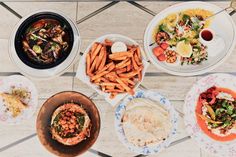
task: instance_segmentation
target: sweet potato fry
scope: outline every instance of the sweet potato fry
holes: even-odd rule
[[[111,40],[107,39],[105,39],[104,44],[106,46],[112,46],[113,42]]]
[[[122,57],[132,57],[133,53],[131,52],[119,52],[111,54],[110,53],[109,58],[112,59]]]
[[[108,89],[106,90],[105,91],[105,92],[110,93],[115,93],[113,92],[118,93],[123,93],[124,91],[123,90],[115,89]]]
[[[115,72],[118,74],[126,72],[128,70],[126,68],[122,68],[120,69],[119,69]]]
[[[132,67],[131,68],[132,65],[131,64],[127,66],[127,72],[130,72]]]
[[[127,60],[124,60],[121,62],[117,64],[116,65],[116,69],[119,69],[127,66],[127,65],[131,64],[130,59],[125,59]]]
[[[90,69],[90,73],[94,73],[92,72],[96,69],[95,68],[98,58],[98,56],[96,56],[92,64]]]
[[[105,86],[106,88],[106,90],[114,90],[115,86]]]
[[[139,59],[143,58],[141,56],[141,51],[139,46],[137,46],[137,50],[136,51]]]
[[[141,70],[138,74],[138,80],[141,81],[142,79],[142,72]]]
[[[116,79],[119,84],[128,92],[131,90],[119,77]]]
[[[139,71],[135,70],[137,71],[133,71],[128,73],[123,73],[119,74],[119,76],[125,78],[129,78],[133,77],[139,73]]]
[[[104,91],[106,90],[105,86],[101,86],[101,90]]]
[[[115,64],[112,64],[108,69],[108,71],[113,71],[111,70],[115,69]]]
[[[131,56],[132,64],[135,70],[137,70],[139,68],[133,56],[132,58]]]
[[[110,67],[115,65],[113,64],[115,63],[111,62],[109,63],[102,68],[102,69],[97,71],[96,74],[100,73],[108,69]]]
[[[101,43],[100,45],[99,43],[98,45],[95,50],[95,51],[91,53],[91,63],[93,61],[100,51],[100,50],[102,47]]]
[[[90,72],[91,61],[90,54],[88,52],[86,55],[86,74],[88,75]]]
[[[111,93],[109,98],[112,99],[115,97],[117,97],[115,96],[119,93],[114,93],[116,92],[112,93]]]
[[[119,89],[124,91],[125,90],[119,83],[116,87]]]
[[[127,92],[131,95],[134,95],[135,93],[133,89],[132,89],[129,91]]]
[[[90,51],[90,53],[93,53],[96,49],[99,43],[94,43],[91,48]]]
[[[109,82],[110,82],[110,81],[103,77],[101,77],[101,81],[103,82],[107,82],[105,83]]]
[[[114,87],[120,84],[117,83],[109,82],[106,83],[105,81],[104,83],[100,83],[100,85],[107,86],[114,86]]]
[[[103,56],[101,63],[98,68],[99,71],[100,69],[101,71],[102,67],[103,69],[106,63],[107,56],[106,47],[103,52],[104,53]]]
[[[92,81],[110,72],[108,71],[104,71],[100,73],[95,75],[96,76],[91,77],[91,79]]]
[[[125,56],[123,57],[112,58],[112,60],[118,60],[116,61],[123,60],[127,59],[127,57]]]
[[[98,61],[97,61],[95,69],[98,70],[99,66],[100,66],[102,61],[105,54],[105,49],[107,49],[103,46],[100,51],[98,57]]]
[[[121,78],[122,81],[125,81],[129,84],[134,86],[135,85],[134,81],[131,80],[127,78]]]
[[[135,62],[136,62],[138,66],[142,65],[142,64],[141,60],[138,56],[136,52],[134,55]]]

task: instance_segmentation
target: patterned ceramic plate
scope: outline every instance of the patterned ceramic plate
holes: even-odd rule
[[[28,107],[24,109],[23,109],[21,113],[18,116],[14,117],[13,117],[11,112],[7,110],[7,108],[3,99],[0,96],[0,122],[6,124],[18,124],[24,120],[28,119],[33,115],[37,108],[38,102],[38,94],[36,88],[32,82],[28,79],[22,76],[18,75],[14,75],[1,80],[0,81],[0,93],[11,93],[13,88],[16,89],[22,89],[26,90],[29,94],[28,98],[26,98],[23,100],[26,105],[27,103]]]
[[[157,92],[150,90],[139,90],[141,91],[137,91],[135,95],[126,97],[117,108],[115,112],[115,128],[118,136],[121,142],[132,151],[136,153],[147,155],[161,152],[161,151],[167,147],[168,147],[172,140],[173,135],[177,134],[176,133],[177,127],[178,115],[175,110],[173,106],[171,105],[170,101],[161,95]],[[125,136],[121,122],[122,117],[126,109],[126,104],[135,98],[145,98],[160,102],[160,104],[168,110],[170,114],[171,118],[172,127],[171,132],[164,142],[158,144],[151,147],[146,147],[148,146],[143,147],[139,147],[135,146],[127,141],[126,136]]]
[[[195,139],[201,148],[205,149],[206,151],[210,152],[219,156],[230,157],[235,157],[236,155],[236,140],[231,141],[227,142],[223,142],[217,141],[211,138],[205,134],[203,132],[197,123],[196,117],[195,110],[199,95],[206,90],[211,87],[214,86],[222,87],[230,89],[234,91],[236,91],[236,77],[226,74],[213,74],[205,77],[201,79],[195,84],[193,86],[187,95],[185,100],[184,111],[185,115],[184,119],[187,130],[191,137]]]

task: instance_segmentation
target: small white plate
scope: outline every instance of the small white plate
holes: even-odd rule
[[[149,46],[150,44],[155,42],[153,38],[153,32],[156,28],[159,22],[164,18],[170,14],[183,11],[189,9],[199,8],[211,11],[215,13],[223,9],[213,4],[204,2],[200,2],[196,1],[197,2],[186,2],[177,4],[169,7],[165,9],[156,15],[151,21],[146,29],[144,37],[144,48],[147,55],[151,62],[158,68],[166,72],[174,75],[187,76],[199,75],[210,71],[214,69],[225,61],[229,57],[233,50],[236,44],[236,31],[234,22],[228,13],[225,11],[219,14],[212,18],[212,21],[209,27],[211,29],[216,33],[216,35],[220,37],[224,43],[222,43],[221,47],[217,46],[217,50],[219,49],[222,51],[216,56],[212,57],[208,57],[208,61],[204,61],[198,65],[186,65],[180,66],[182,65],[171,66],[170,64],[166,64],[157,60],[152,51],[156,44]],[[210,50],[213,51],[215,50]]]
[[[198,99],[200,94],[205,91],[209,88],[213,86],[216,86],[230,89],[234,91],[236,91],[236,77],[231,75],[225,74],[213,74],[205,77],[201,79],[196,83],[193,86],[188,93],[185,99],[184,110],[184,120],[187,131],[191,136],[198,144],[201,148],[220,157],[235,157],[236,155],[236,143],[235,145],[236,140],[231,141],[227,142],[223,142],[217,141],[211,138],[204,133],[199,126],[196,119],[197,118],[195,112]]]
[[[178,121],[178,115],[174,108],[168,99],[164,97],[157,92],[152,90],[138,90],[134,96],[129,96],[124,99],[119,105],[116,109],[115,114],[115,126],[116,132],[120,141],[130,150],[136,153],[146,155],[154,154],[159,153],[166,148],[167,148],[172,141],[173,136],[177,133]],[[168,137],[162,142],[153,146],[149,146],[139,147],[132,145],[134,144],[129,143],[125,136],[123,128],[121,122],[123,115],[126,109],[126,105],[132,100],[136,98],[146,98],[155,101],[160,102],[160,103],[164,108],[168,110],[171,119],[172,127],[171,131]]]
[[[38,102],[38,94],[37,90],[35,86],[30,80],[23,76],[19,75],[13,75],[0,80],[0,92],[3,93],[7,93],[11,92],[11,87],[22,88],[23,88],[30,92],[31,94],[27,104],[28,106],[26,109],[22,110],[22,112],[16,117],[12,117],[11,113],[8,110],[6,113],[6,108],[3,104],[3,101],[1,97],[0,98],[0,123],[7,124],[18,124],[25,120],[26,120],[32,117],[32,116],[35,112],[37,108]]]
[[[110,96],[109,94],[102,91],[100,89],[98,86],[90,82],[90,80],[89,76],[86,75],[86,55],[89,51],[92,45],[96,42],[104,42],[105,39],[108,39],[114,42],[119,41],[123,42],[126,44],[133,45],[137,45],[140,47],[143,59],[142,61],[144,66],[144,68],[142,71],[142,77],[143,79],[147,68],[149,64],[146,60],[142,49],[137,42],[125,36],[117,34],[109,34],[100,37],[96,39],[88,46],[80,60],[76,75],[76,77],[88,85],[96,91],[96,92],[105,97],[105,100],[111,104],[113,106],[114,106],[122,99],[128,94],[126,93],[118,94],[115,98],[111,99],[108,97]],[[135,89],[139,86],[142,81],[141,81],[136,84]]]

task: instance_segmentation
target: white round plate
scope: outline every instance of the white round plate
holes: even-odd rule
[[[227,142],[223,142],[217,141],[211,138],[204,133],[198,125],[196,118],[197,118],[195,112],[196,107],[198,99],[200,94],[205,91],[209,88],[213,86],[223,87],[226,88],[236,91],[236,77],[231,75],[225,74],[213,74],[205,77],[201,79],[196,83],[193,86],[188,93],[185,99],[184,110],[184,120],[186,127],[187,131],[190,135],[198,144],[202,149],[204,149],[209,152],[219,156],[222,157],[222,156],[227,157],[235,157],[236,155],[236,140],[231,141]]]
[[[199,75],[211,71],[225,61],[228,56],[230,55],[234,48],[236,43],[236,32],[235,25],[232,19],[229,14],[225,11],[212,18],[211,24],[209,27],[215,32],[217,36],[221,37],[225,43],[221,45],[224,46],[223,50],[214,57],[209,56],[207,61],[203,61],[200,65],[177,65],[175,66],[158,61],[152,52],[152,49],[157,45],[149,46],[150,44],[155,42],[153,38],[153,32],[157,26],[160,21],[165,17],[172,13],[183,11],[189,9],[199,8],[211,11],[215,13],[223,9],[213,4],[204,2],[200,2],[196,1],[197,2],[186,2],[177,4],[167,8],[162,11],[153,18],[146,29],[144,37],[144,47],[150,61],[158,68],[166,72],[175,75],[186,76]]]
[[[4,124],[18,124],[27,119],[31,118],[32,116],[35,112],[37,108],[38,102],[38,94],[37,90],[35,86],[30,80],[23,76],[19,75],[13,75],[0,80],[0,93],[7,93],[11,92],[11,87],[22,88],[23,88],[30,92],[31,94],[31,96],[27,103],[28,107],[26,109],[22,110],[22,113],[16,117],[12,117],[11,113],[7,111],[6,113],[6,107],[3,105],[3,101],[1,97],[0,98],[0,122]]]
[[[36,79],[47,79],[55,77],[60,75],[64,72],[69,69],[69,68],[76,59],[78,57],[77,55],[79,51],[81,42],[79,31],[76,25],[69,17],[62,13],[58,11],[52,10],[38,10],[38,11],[30,13],[30,14],[22,18],[15,27],[11,35],[9,43],[9,54],[12,61],[20,70],[23,74],[29,77]],[[25,20],[33,15],[42,12],[50,12],[58,14],[65,18],[69,23],[73,31],[74,39],[74,41],[72,49],[68,57],[60,64],[55,67],[48,69],[38,69],[32,68],[28,66],[20,60],[16,52],[14,43],[15,37],[17,31],[20,26]]]
[[[164,149],[167,148],[172,141],[173,136],[176,134],[178,125],[178,115],[174,108],[171,104],[169,100],[164,97],[157,92],[152,90],[138,90],[134,96],[129,96],[124,99],[119,105],[116,109],[115,114],[115,126],[116,132],[120,141],[130,150],[136,153],[146,155],[154,154],[159,153]],[[151,100],[160,102],[160,103],[163,107],[169,111],[171,119],[172,127],[171,131],[168,137],[162,142],[156,145],[152,146],[138,147],[128,142],[124,133],[124,131],[121,122],[124,112],[125,112],[127,103],[131,101],[131,100],[136,98],[146,98]]]
[[[92,88],[101,95],[105,97],[106,101],[110,103],[113,107],[115,105],[127,95],[126,93],[122,93],[117,95],[114,99],[110,99],[109,96],[109,94],[102,91],[100,89],[98,86],[92,83],[91,82],[89,76],[86,75],[86,55],[89,51],[92,46],[95,42],[104,42],[105,39],[108,39],[114,42],[118,41],[122,42],[126,44],[133,45],[138,45],[140,48],[143,60],[142,61],[144,68],[142,71],[142,78],[143,79],[147,68],[149,64],[146,60],[144,53],[140,45],[135,41],[128,37],[122,35],[116,34],[107,34],[96,39],[88,46],[80,60],[77,70],[76,77],[85,83]],[[139,86],[142,81],[143,80],[136,84],[135,89]]]

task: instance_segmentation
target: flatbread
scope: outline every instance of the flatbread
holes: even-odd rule
[[[170,132],[172,126],[171,123],[170,116],[167,110],[164,108],[157,102],[152,101],[148,99],[140,98],[136,98],[138,99],[134,99],[126,106],[126,110],[122,118],[122,124],[125,135],[128,141],[136,146],[144,146],[153,145],[161,142],[166,138],[167,138]]]
[[[2,97],[2,98],[5,103],[4,103],[12,115],[12,117],[16,117],[21,114],[22,110],[23,110],[28,107],[27,106],[27,105],[22,102],[19,97],[9,94],[4,93],[0,93],[0,97]]]

